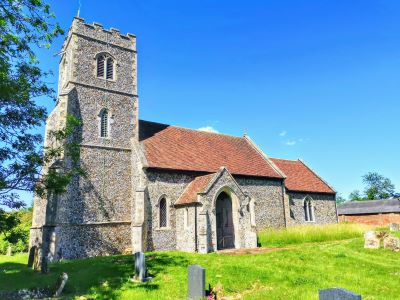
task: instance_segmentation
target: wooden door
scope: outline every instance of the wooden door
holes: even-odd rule
[[[225,193],[221,193],[217,199],[216,204],[217,242],[217,249],[219,250],[223,249],[234,248],[234,228],[232,214],[232,202],[229,196]]]

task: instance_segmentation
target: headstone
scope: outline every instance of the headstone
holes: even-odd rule
[[[137,281],[144,282],[151,281],[152,278],[147,276],[147,270],[145,258],[145,254],[142,252],[136,252],[135,255],[135,275],[134,280]]]
[[[28,263],[28,267],[32,267],[34,262],[35,254],[35,253],[37,246],[33,246],[33,248],[32,246],[29,252]]]
[[[7,248],[6,256],[12,256],[12,247],[9,245]]]
[[[365,243],[364,244],[364,248],[371,249],[379,249],[380,247],[380,239],[377,237],[375,232],[373,231],[369,231],[364,234]]]
[[[383,242],[384,246],[385,249],[396,250],[400,248],[400,238],[391,236],[386,236],[388,237],[385,237]]]
[[[362,299],[361,295],[352,292],[345,289],[339,288],[329,288],[331,289],[327,289],[319,290],[319,300],[360,300]]]
[[[67,273],[62,273],[59,277],[57,281],[55,286],[54,287],[54,292],[53,297],[57,297],[56,298],[60,297],[65,286],[68,280],[68,276]]]
[[[205,296],[205,269],[198,265],[191,265],[188,269],[188,299],[191,300],[196,300],[203,299]]]
[[[389,226],[390,231],[399,231],[399,224],[395,223],[391,223]]]
[[[367,231],[366,233],[365,231],[364,237],[365,239],[370,238],[376,238],[377,236],[375,231]]]

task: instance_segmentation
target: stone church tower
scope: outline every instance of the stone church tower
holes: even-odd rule
[[[46,135],[49,131],[64,127],[66,115],[71,114],[82,120],[81,137],[81,165],[87,172],[87,177],[75,178],[65,194],[55,199],[35,199],[34,216],[31,233],[31,246],[43,242],[43,252],[50,251],[50,257],[57,259],[64,257],[72,258],[118,252],[122,252],[131,247],[131,210],[135,191],[133,171],[133,163],[132,150],[138,142],[138,110],[136,38],[133,34],[121,35],[117,29],[105,30],[100,24],[86,25],[83,19],[75,18],[63,45],[59,70],[58,103],[46,122]],[[51,141],[47,140],[47,147]]]

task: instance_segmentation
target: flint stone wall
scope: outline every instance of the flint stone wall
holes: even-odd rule
[[[302,193],[296,192],[288,192],[289,199],[291,224],[295,225],[306,224],[329,224],[338,222],[337,217],[336,204],[335,195],[333,194]],[[314,207],[315,222],[305,222],[304,199],[308,196],[312,198],[311,202]]]
[[[241,177],[235,176],[235,179],[241,187],[244,192],[248,194],[251,198],[255,200],[255,218],[257,227],[257,231],[261,230],[267,227],[286,227],[283,197],[282,181],[265,179],[261,178]]]
[[[194,179],[195,175],[179,173],[170,173],[153,170],[146,171],[147,177],[148,205],[147,208],[148,231],[147,236],[147,247],[149,251],[154,250],[174,250],[177,248],[176,229],[176,210],[173,206],[188,184]],[[168,214],[167,221],[168,225],[167,228],[160,228],[159,223],[159,202],[162,197],[166,197]]]
[[[125,224],[107,224],[87,225],[75,226],[67,225],[55,228],[55,232],[57,240],[55,244],[55,260],[64,259],[72,259],[99,256],[103,256],[124,253],[126,250],[131,248],[130,222]]]

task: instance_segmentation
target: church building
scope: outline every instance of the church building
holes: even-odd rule
[[[281,228],[301,224],[324,224],[337,222],[335,191],[301,160],[288,160],[268,157],[247,135],[239,137],[201,131],[139,119],[139,101],[138,97],[136,36],[131,34],[122,35],[117,29],[106,30],[98,23],[86,24],[83,19],[76,17],[63,44],[59,69],[58,99],[56,106],[47,119],[45,147],[52,146],[50,132],[65,127],[67,114],[74,115],[83,122],[79,132],[81,142],[80,161],[88,176],[74,177],[64,194],[45,198],[35,197],[33,222],[30,234],[30,248],[37,246],[50,261],[141,251],[175,250],[204,253],[233,248],[257,248],[257,232],[268,227]],[[67,156],[56,164],[68,164]]]

